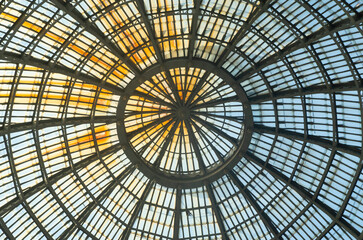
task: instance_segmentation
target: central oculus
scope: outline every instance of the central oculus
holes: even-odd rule
[[[117,127],[119,140],[123,150],[129,160],[146,176],[165,186],[189,188],[196,187],[215,180],[230,170],[240,161],[247,149],[251,138],[253,125],[250,105],[244,91],[227,72],[221,70],[217,72],[213,64],[203,61],[194,61],[186,67],[184,61],[173,61],[162,66],[154,66],[130,82],[120,100],[117,111],[118,122]]]

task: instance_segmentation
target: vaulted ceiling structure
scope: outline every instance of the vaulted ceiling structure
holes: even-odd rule
[[[117,0],[0,0],[0,239],[287,239],[363,239],[362,113],[363,109],[363,0],[217,0]]]

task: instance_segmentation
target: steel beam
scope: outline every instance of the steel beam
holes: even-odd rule
[[[226,230],[224,224],[224,222],[222,218],[222,214],[220,209],[218,205],[217,204],[212,188],[210,184],[206,184],[206,186],[205,186],[207,190],[209,198],[211,202],[212,206],[211,206],[215,214],[220,231],[222,236],[222,240],[226,240],[229,239],[227,235]]]
[[[310,202],[290,221],[278,234],[278,236],[280,236],[284,235],[287,230],[296,223],[297,220],[306,213],[307,210],[311,207],[312,203]],[[307,142],[303,142],[300,152],[294,167],[289,178],[289,181],[292,181],[298,168],[300,162],[305,151],[303,150],[306,148]],[[317,188],[313,197],[316,198],[317,194],[320,190],[317,190],[321,188],[320,184],[324,182],[324,178],[322,176],[322,180]],[[331,155],[329,159],[328,166],[331,164],[330,162],[336,152],[336,148],[333,148]],[[327,168],[324,173],[328,172]],[[305,127],[305,131],[307,131],[306,129]],[[304,116],[306,115],[305,113]],[[330,227],[329,225],[328,228]]]
[[[238,148],[238,139],[236,139],[231,136],[230,135],[209,122],[195,115],[196,116],[192,116],[192,119],[198,122],[203,126],[210,131],[215,133],[221,141],[222,139],[226,140],[231,143],[234,147]]]
[[[362,175],[363,161],[363,157],[361,157],[357,168],[355,174],[351,183],[348,191],[345,196],[345,198],[337,215],[339,217],[343,216],[343,214],[349,201],[354,190],[357,185],[357,183],[359,179]],[[363,232],[362,233],[363,235]]]
[[[70,212],[69,210],[60,199],[59,197],[52,187],[53,186],[49,186],[48,189],[51,193],[54,198],[54,199],[58,204],[68,218],[69,218],[72,223],[77,225],[79,229],[85,233],[89,238],[94,240],[98,240],[98,238],[97,238],[93,235],[86,229],[81,225],[79,225],[74,217]]]
[[[127,136],[130,140],[139,134],[146,132],[150,129],[152,129],[161,124],[169,120],[172,121],[173,121],[173,115],[170,114],[163,117],[158,118],[155,120],[151,120],[142,124],[144,124],[143,126],[132,131],[127,133]]]
[[[158,43],[156,40],[155,34],[153,29],[151,26],[149,18],[148,18],[144,4],[145,3],[141,0],[135,0],[136,3],[138,7],[139,12],[141,15],[142,20],[145,26],[147,32],[149,36],[149,40],[151,41],[153,47],[158,60],[160,63],[164,59]]]
[[[70,1],[56,0],[49,0],[57,7],[69,15],[73,18],[88,32],[94,36],[115,55],[123,62],[124,62],[127,67],[135,73],[135,75],[139,75],[140,71],[136,65],[130,60],[126,54],[122,52],[120,48],[107,38],[101,30],[97,28],[94,24],[82,15],[76,8],[76,7],[71,4]]]
[[[35,129],[43,129],[49,127],[53,127],[67,125],[78,125],[90,123],[90,122],[95,123],[107,123],[105,124],[113,123],[117,121],[116,116],[96,116],[92,118],[90,117],[78,117],[63,119],[53,119],[41,120],[32,122],[18,123],[11,125],[6,125],[5,127],[1,127],[0,130],[0,136],[7,135],[5,134],[12,133],[21,131],[25,131]]]
[[[283,236],[287,230],[289,230],[292,226],[296,224],[296,223],[306,212],[312,205],[312,204],[313,203],[309,202],[301,209],[299,213],[294,216],[295,217],[291,219],[283,229],[279,231],[278,236]]]
[[[238,178],[234,172],[235,171],[230,171],[228,175],[230,175],[229,176],[240,191],[241,193],[255,209],[261,219],[274,236],[274,239],[278,239],[282,240],[282,236],[278,236],[278,231],[273,223],[273,222],[270,217],[266,214],[253,197],[252,193],[248,190]]]
[[[1,207],[0,208],[0,216],[4,215],[15,208],[27,199],[42,190],[55,183],[66,176],[70,175],[74,171],[81,169],[98,160],[100,156],[106,156],[110,154],[114,153],[121,149],[121,145],[115,145],[117,146],[112,146],[102,151],[101,150],[99,155],[95,154],[86,158],[81,161],[76,163],[71,167],[64,168],[58,172],[48,178],[48,182],[42,182],[35,185],[29,188],[23,192],[23,198],[17,197],[8,202]]]
[[[225,159],[223,158],[223,154],[218,150],[215,143],[212,143],[210,139],[208,139],[208,133],[206,133],[203,129],[199,128],[195,122],[193,120],[192,123],[193,126],[197,131],[200,137],[201,137],[200,140],[204,142],[205,140],[205,145],[209,145],[211,147],[218,159],[221,163],[225,162]]]
[[[194,7],[193,11],[191,28],[190,33],[190,37],[188,49],[188,59],[192,59],[193,57],[194,48],[197,35],[198,25],[198,18],[200,15],[201,11],[200,7],[202,0],[194,0]]]
[[[254,163],[260,167],[265,170],[274,177],[282,182],[299,194],[303,198],[321,210],[325,213],[334,221],[343,228],[355,237],[359,239],[360,232],[344,219],[338,216],[336,211],[327,205],[317,198],[314,198],[313,194],[303,187],[296,182],[291,180],[286,176],[275,168],[270,164],[262,160],[250,152],[246,152],[244,157],[248,160]]]
[[[1,45],[3,49],[6,49],[11,42],[11,41],[16,33],[18,32],[18,30],[28,18],[30,16],[31,16],[36,9],[37,8],[42,4],[44,0],[40,2],[33,0],[32,0],[30,4],[22,11],[22,13],[17,19],[12,26],[8,28],[8,30],[3,36],[0,41],[0,45]]]
[[[202,174],[205,174],[206,170],[206,167],[202,156],[200,151],[199,144],[196,137],[192,127],[192,122],[194,121],[189,120],[185,120],[184,123],[186,127],[188,135],[190,142],[190,144],[193,148],[198,162],[199,168]]]
[[[15,240],[15,238],[11,232],[6,225],[6,224],[0,216],[0,228],[8,239],[13,240]]]
[[[167,149],[169,146],[169,151],[172,144],[176,131],[182,123],[179,119],[176,119],[175,122],[172,119],[173,124],[169,131],[167,136],[165,137],[163,141],[159,146],[160,149],[159,154],[156,158],[153,164],[153,166],[155,166],[160,169],[160,165],[163,158],[166,154],[167,153]]]
[[[300,141],[307,142],[321,146],[328,149],[336,148],[337,151],[343,152],[359,157],[361,156],[361,150],[358,148],[343,144],[335,143],[329,140],[322,138],[318,136],[308,135],[309,136],[304,136],[304,134],[288,130],[282,129],[277,129],[272,127],[268,127],[263,125],[255,124],[254,127],[254,131],[260,133],[266,133],[274,135],[280,136],[294,140],[298,140]]]
[[[58,238],[60,239],[69,239],[70,235],[76,230],[77,226],[77,225],[82,225],[87,219],[95,208],[100,205],[100,203],[110,195],[115,189],[122,179],[123,179],[131,172],[135,169],[135,165],[130,165],[124,169],[122,173],[110,182],[104,189],[94,200],[94,201],[87,206],[78,217],[76,221],[78,223],[77,224],[72,224],[68,229],[64,230],[63,234]]]
[[[343,41],[339,35],[340,34],[336,33],[337,37],[335,41],[338,42],[338,46],[340,44],[343,54],[345,58],[350,64],[352,75],[354,76],[357,88],[356,87],[357,91],[359,89],[358,95],[360,100],[360,108],[361,114],[363,114],[362,97],[360,93],[361,90],[363,90],[362,83],[362,78],[360,74],[346,48]],[[342,205],[338,212],[338,217],[344,216],[343,215],[343,214],[346,208],[359,179],[361,175],[363,166],[363,152],[362,150],[359,163],[352,181],[348,191],[345,196],[345,198]],[[360,237],[360,239],[363,239],[363,232],[361,232]],[[361,119],[361,124],[363,127],[363,122]]]
[[[122,235],[121,240],[129,240],[129,236],[130,236],[133,224],[135,223],[136,219],[140,213],[141,210],[145,202],[148,195],[151,190],[154,183],[153,181],[149,180],[139,200],[136,204],[134,210],[127,226]]]
[[[238,96],[233,96],[231,97],[221,98],[217,100],[213,100],[205,102],[199,104],[198,105],[196,101],[191,105],[193,110],[202,108],[206,108],[213,107],[217,105],[220,105],[233,102],[240,102]],[[198,102],[200,102],[199,100]]]
[[[251,13],[246,21],[235,35],[234,37],[228,45],[224,50],[218,59],[216,63],[217,67],[219,68],[222,66],[229,55],[235,48],[236,46],[245,35],[250,29],[252,25],[268,8],[273,0],[260,0],[260,5],[256,6],[255,10]]]
[[[149,19],[147,15],[144,3],[142,0],[135,0],[136,2],[144,24],[153,47],[158,61],[161,65],[161,67],[164,72],[166,76],[166,79],[173,93],[176,100],[179,104],[181,104],[180,99],[177,88],[174,83],[169,71],[165,69],[165,60],[159,45],[156,39],[155,33],[152,27]]]
[[[0,60],[4,60],[8,61],[12,63],[16,63],[40,68],[53,73],[58,73],[77,79],[81,80],[85,82],[108,90],[117,95],[122,95],[124,90],[112,84],[103,81],[90,75],[72,69],[64,66],[39,59],[33,57],[29,55],[13,53],[13,52],[0,51]]]
[[[23,189],[22,188],[21,182],[18,175],[19,172],[17,171],[15,162],[13,154],[12,141],[9,139],[7,142],[5,137],[4,135],[5,147],[8,158],[8,162],[10,166],[11,176],[12,174],[13,182],[15,187],[15,191],[17,194],[17,198],[23,199],[25,198]],[[38,218],[34,213],[32,208],[29,205],[27,201],[22,201],[21,204],[23,205],[22,207],[27,213],[39,230],[47,239],[51,239],[50,235]],[[1,213],[0,216],[2,215]]]
[[[168,108],[172,109],[176,107],[171,103],[164,100],[160,97],[154,97],[150,94],[145,93],[138,91],[140,90],[136,90],[133,92],[133,96],[137,96],[141,98],[141,100],[145,101],[146,100],[150,101],[150,102],[159,104],[165,106],[170,107]]]
[[[331,85],[328,87],[325,85],[311,86],[304,88],[298,88],[286,90],[275,92],[273,97],[272,98],[270,94],[265,94],[249,98],[251,104],[256,104],[272,100],[297,97],[303,95],[303,96],[321,93],[329,93],[327,94],[349,91],[362,91],[363,89],[363,85],[357,87],[356,82],[357,81],[352,81],[350,82]]]
[[[324,238],[326,239],[326,235],[331,229],[332,228],[337,224],[333,221],[328,225],[329,226],[325,228],[323,232],[318,235],[316,239],[315,237],[315,240],[320,240]]]
[[[54,199],[58,204],[65,214],[72,222],[72,223],[77,225],[81,229],[85,232],[85,234],[89,236],[91,239],[95,239],[95,237],[85,229],[81,226],[80,226],[76,220],[70,212],[68,208],[65,207],[63,202],[59,199],[59,197],[51,185],[47,185],[46,187],[51,194]],[[38,131],[35,130],[38,128],[34,128],[36,129],[33,129],[33,133],[36,150],[38,156],[39,164],[43,180],[46,183],[48,183],[48,178],[44,161],[41,151],[41,148],[39,139],[39,135]],[[39,116],[36,118],[39,119]],[[38,123],[39,121],[35,122]]]
[[[324,26],[315,32],[306,37],[295,42],[290,44],[283,49],[267,58],[257,63],[252,67],[241,73],[236,77],[236,81],[239,83],[247,79],[251,76],[257,73],[266,67],[280,60],[280,59],[297,50],[305,47],[318,40],[330,35],[334,33],[342,30],[347,29],[353,26],[357,26],[363,22],[363,13],[354,17],[354,21],[348,18],[331,24],[332,25]]]
[[[176,191],[177,191],[176,195],[174,215],[174,222],[173,235],[173,239],[178,240],[179,240],[180,225],[181,217],[181,188],[177,188]]]

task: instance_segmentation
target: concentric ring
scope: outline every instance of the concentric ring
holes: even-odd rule
[[[216,179],[234,166],[244,154],[249,144],[252,133],[253,120],[251,108],[244,91],[226,71],[216,71],[212,63],[201,60],[194,60],[188,63],[185,59],[168,61],[164,66],[157,65],[145,71],[141,78],[136,78],[131,81],[119,103],[117,115],[118,121],[118,134],[121,145],[129,159],[147,176],[165,186],[189,188],[199,186]]]

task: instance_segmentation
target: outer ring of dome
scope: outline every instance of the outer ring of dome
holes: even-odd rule
[[[134,78],[125,89],[124,95],[120,99],[117,110],[117,130],[119,141],[125,154],[134,165],[146,176],[150,179],[155,181],[164,186],[176,188],[195,188],[216,180],[232,169],[240,160],[244,155],[247,150],[250,143],[253,131],[253,117],[250,103],[245,92],[241,86],[234,80],[233,76],[222,68],[218,68],[212,63],[208,61],[199,59],[187,60],[189,59],[171,59],[162,64],[155,64],[144,71],[141,75]],[[138,86],[155,75],[166,70],[181,67],[186,67],[188,66],[203,69],[218,76],[226,82],[236,93],[240,101],[243,105],[244,119],[244,133],[237,149],[231,157],[221,164],[209,169],[205,174],[183,175],[169,174],[154,168],[144,161],[140,155],[135,151],[129,142],[126,132],[126,128],[124,122],[125,116],[124,112],[130,97]]]

